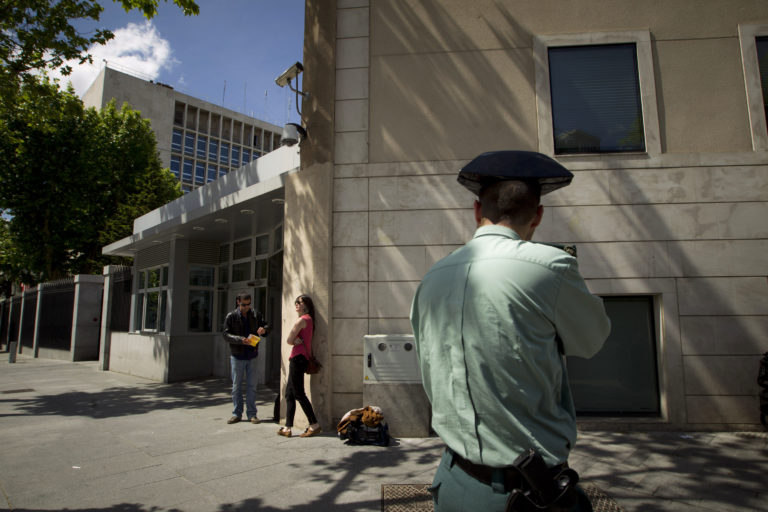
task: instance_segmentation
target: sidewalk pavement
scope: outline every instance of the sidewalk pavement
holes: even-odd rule
[[[130,376],[98,370],[95,362],[77,363],[19,357],[16,363],[0,362],[0,510],[20,511],[207,512],[263,511],[381,511],[381,484],[430,483],[443,447],[438,438],[394,439],[391,447],[347,446],[331,432],[310,438],[285,438],[276,435],[276,423],[226,425],[231,409],[228,381],[211,379],[165,385]],[[583,432],[570,460],[584,482],[597,485],[628,511],[719,511],[768,510],[768,437],[767,433]],[[274,395],[265,388],[259,396],[259,417],[271,417]]]

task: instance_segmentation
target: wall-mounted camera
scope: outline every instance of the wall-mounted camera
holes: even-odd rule
[[[275,81],[278,86],[283,87],[287,85],[290,86],[290,82],[298,76],[303,70],[303,66],[300,62],[296,62],[296,63],[283,72]]]

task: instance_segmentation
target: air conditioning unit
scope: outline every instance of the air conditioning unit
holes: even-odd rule
[[[387,382],[420,383],[421,381],[413,335],[365,335],[364,340],[364,382]]]

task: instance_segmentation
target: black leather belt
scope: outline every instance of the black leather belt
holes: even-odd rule
[[[513,489],[522,487],[523,477],[515,467],[497,468],[473,463],[462,457],[449,448],[445,449],[453,458],[453,463],[463,470],[465,473],[484,484],[491,485],[494,480],[494,472],[501,472],[503,479],[505,492],[509,492]]]
[[[448,454],[452,456],[453,463],[461,468],[465,473],[484,484],[491,485],[494,480],[494,472],[501,472],[503,479],[505,492],[509,492],[514,489],[520,489],[524,488],[523,482],[524,480],[518,469],[512,466],[501,468],[497,468],[473,463],[462,457],[452,450],[446,447]],[[569,466],[566,462],[549,468],[553,476]]]

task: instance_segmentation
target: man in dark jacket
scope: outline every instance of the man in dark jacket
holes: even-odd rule
[[[268,327],[261,312],[254,312],[251,308],[251,295],[244,293],[237,296],[238,307],[227,315],[224,325],[223,334],[224,340],[229,343],[231,354],[232,399],[234,407],[233,415],[226,423],[231,424],[241,421],[243,410],[242,382],[245,378],[247,388],[245,404],[248,421],[255,424],[260,421],[257,417],[257,409],[255,403],[257,388],[256,368],[254,360],[258,354],[258,346],[252,346],[246,337],[252,334],[263,336],[267,334]]]

